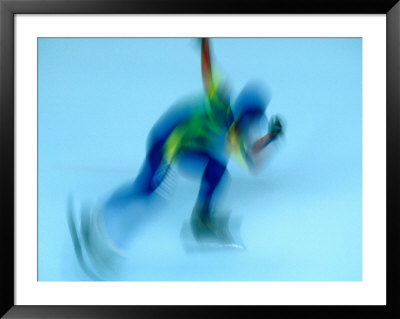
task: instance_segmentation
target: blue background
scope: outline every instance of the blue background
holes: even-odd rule
[[[231,82],[235,96],[248,80],[255,78],[264,80],[271,87],[272,99],[266,115],[281,114],[286,124],[285,136],[259,175],[253,176],[232,160],[228,165],[232,181],[223,201],[232,214],[242,218],[241,234],[247,249],[238,251],[185,253],[179,235],[181,225],[190,215],[198,190],[199,180],[176,176],[167,206],[157,207],[152,222],[144,228],[132,244],[133,259],[131,271],[123,280],[188,281],[207,280],[254,281],[362,281],[362,38],[266,38],[242,39],[211,39],[213,54],[219,69]],[[38,232],[38,274],[41,281],[89,280],[76,263],[66,221],[67,198],[71,195],[78,201],[97,202],[122,184],[132,181],[139,169],[145,154],[146,137],[153,124],[166,109],[180,98],[202,90],[199,44],[195,39],[179,38],[40,38],[38,52],[39,105],[38,109],[39,193]]]

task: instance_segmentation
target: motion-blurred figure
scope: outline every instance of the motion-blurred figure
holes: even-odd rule
[[[265,136],[254,137],[253,131],[261,122],[268,123],[265,112],[270,100],[270,94],[267,88],[257,81],[250,82],[243,88],[232,107],[230,99],[230,89],[226,81],[219,79],[211,59],[209,39],[201,39],[201,65],[204,93],[198,97],[193,97],[174,106],[153,126],[148,139],[148,148],[145,160],[140,171],[133,184],[111,196],[103,207],[115,207],[139,198],[146,198],[153,194],[162,183],[173,165],[185,163],[193,169],[202,171],[201,186],[191,216],[190,227],[194,237],[198,242],[211,241],[224,245],[234,242],[227,223],[228,218],[219,216],[215,209],[219,189],[223,184],[224,177],[227,173],[226,168],[229,157],[232,152],[240,162],[251,171],[256,171],[259,164],[258,156],[265,147],[282,134],[281,120],[276,116],[269,121],[268,132]],[[102,224],[101,210],[97,213],[87,213],[82,215],[81,234],[75,235],[76,247],[83,240],[86,249],[99,264],[106,264],[119,250],[106,240],[107,235]],[[70,222],[74,233],[76,226],[71,217]]]

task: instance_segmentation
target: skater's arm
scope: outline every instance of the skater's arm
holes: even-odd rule
[[[229,132],[229,139],[231,147],[239,161],[243,163],[249,171],[254,171],[260,163],[257,164],[257,155],[264,149],[272,142],[276,139],[283,135],[283,130],[281,122],[278,116],[273,116],[270,121],[268,133],[249,146],[238,128],[236,123],[233,124]]]
[[[211,59],[210,50],[209,39],[207,38],[202,38],[201,47],[201,62],[202,76],[204,88],[208,96],[212,95],[215,88],[213,81],[212,74],[212,70]]]
[[[252,151],[253,155],[255,155],[258,153],[269,144],[274,140],[277,135],[275,132],[271,132],[269,133],[268,133],[263,137],[259,139],[253,144]]]
[[[203,85],[208,102],[207,110],[214,119],[218,118],[218,122],[223,125],[231,122],[231,118],[233,117],[230,105],[230,87],[228,81],[224,80],[212,60],[210,45],[210,42],[208,38],[201,38],[201,64]]]

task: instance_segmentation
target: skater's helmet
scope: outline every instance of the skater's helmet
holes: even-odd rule
[[[258,119],[264,116],[265,111],[271,99],[270,89],[263,82],[256,80],[252,80],[247,83],[238,96],[232,108],[233,113],[239,127],[250,121]]]

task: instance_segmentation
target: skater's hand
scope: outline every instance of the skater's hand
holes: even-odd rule
[[[264,136],[255,141],[252,146],[252,153],[253,157],[257,157],[258,154],[266,147],[272,142],[283,135],[283,126],[279,117],[277,116],[273,116],[270,120],[268,126],[268,133]]]
[[[270,119],[269,124],[269,131],[275,138],[279,137],[283,135],[283,129],[280,118],[278,116],[274,116]]]

